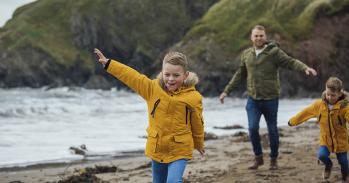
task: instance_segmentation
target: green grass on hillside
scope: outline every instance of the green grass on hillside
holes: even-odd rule
[[[92,69],[92,67],[90,55],[82,51],[78,50],[72,41],[72,37],[69,22],[71,14],[70,7],[71,3],[67,0],[54,0],[50,1],[40,0],[17,9],[14,14],[14,18],[9,21],[5,26],[5,30],[10,30],[7,41],[9,41],[7,49],[12,51],[19,49],[23,46],[30,46],[41,50],[57,61],[60,64],[68,68],[74,65],[78,56],[80,61],[85,61],[80,65]]]
[[[249,38],[250,30],[254,25],[259,24],[265,25],[270,36],[273,33],[281,34],[281,36],[291,41],[303,39],[307,37],[319,13],[325,13],[330,14],[339,11],[344,7],[349,5],[349,0],[246,0],[242,1],[238,0],[222,0],[213,6],[201,20],[196,23],[185,37],[184,42],[194,38],[204,36],[209,37],[224,47],[227,51],[236,52],[250,43]]]

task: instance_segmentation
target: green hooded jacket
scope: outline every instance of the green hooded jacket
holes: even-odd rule
[[[287,55],[284,51],[279,48],[277,44],[273,42],[269,42],[263,51],[256,57],[254,46],[243,51],[240,58],[241,60],[240,65],[238,69],[226,87],[225,86],[224,92],[228,94],[233,90],[237,88],[243,81],[247,80],[247,86],[248,96],[249,96],[256,100],[268,100],[278,98],[280,94],[279,67],[281,67],[292,70],[301,71],[305,71],[308,66],[303,63],[302,62]]]

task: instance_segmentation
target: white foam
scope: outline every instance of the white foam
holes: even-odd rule
[[[39,89],[22,88],[12,89],[0,89],[0,166],[35,164],[44,161],[62,161],[82,158],[82,157],[70,154],[69,147],[85,144],[87,148],[98,154],[111,154],[122,151],[144,150],[146,140],[138,137],[146,135],[147,119],[146,104],[142,98],[133,93],[113,89],[108,91],[98,90],[88,90],[80,88],[69,88],[65,87],[52,89],[43,88]],[[236,99],[228,98],[224,105],[220,104],[217,98],[204,98],[204,110],[205,130],[219,135],[230,134],[237,131],[213,129],[214,126],[223,126],[237,124],[247,127],[247,116],[245,110],[246,99]],[[303,99],[301,100],[280,100],[278,121],[280,126],[287,124],[288,118],[305,106],[311,103],[312,99]],[[260,127],[266,127],[264,119],[262,119]]]

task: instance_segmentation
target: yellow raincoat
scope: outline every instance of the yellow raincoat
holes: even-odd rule
[[[194,87],[198,80],[197,76],[193,73],[190,73],[186,81],[184,86],[175,92],[167,92],[164,88],[161,77],[157,79],[152,80],[141,74],[135,70],[125,65],[114,60],[110,60],[106,65],[107,72],[111,74],[124,83],[146,100],[148,108],[148,117],[147,140],[145,154],[152,159],[158,162],[167,163],[180,159],[191,159],[193,148],[201,150],[204,148],[204,124],[202,116],[202,97],[198,91]]]
[[[328,150],[335,153],[346,152],[348,151],[348,143],[347,124],[349,121],[349,114],[348,95],[344,94],[340,97],[338,102],[333,106],[332,110],[330,110],[324,94],[323,95],[322,99],[317,100],[312,104],[296,115],[290,119],[289,124],[292,126],[298,125],[306,121],[311,118],[317,118],[318,122],[320,126],[320,146],[327,146]]]

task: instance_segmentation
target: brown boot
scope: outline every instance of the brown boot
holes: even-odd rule
[[[323,179],[325,180],[329,179],[330,175],[331,175],[332,165],[332,164],[328,165],[325,165],[325,168],[323,174]]]
[[[247,168],[253,170],[258,169],[258,167],[264,164],[263,157],[263,155],[258,155],[260,156],[255,156],[254,164]]]
[[[342,183],[348,183],[348,182],[347,178],[348,174],[342,174]]]
[[[270,165],[269,170],[277,170],[278,169],[277,158],[271,158],[270,161]]]

